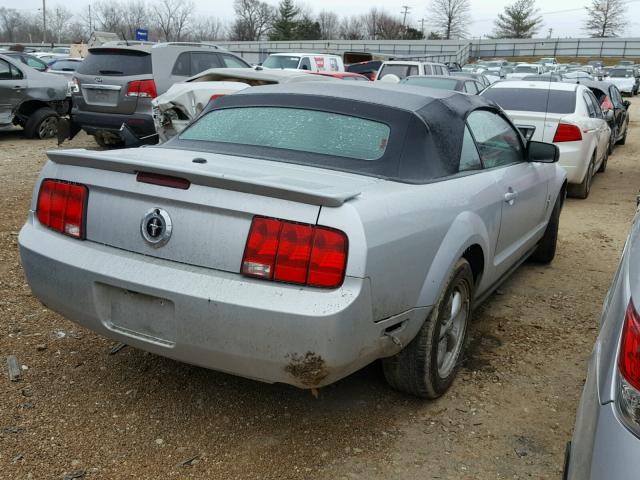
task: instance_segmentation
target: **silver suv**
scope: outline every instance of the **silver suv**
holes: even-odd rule
[[[128,44],[124,42],[111,42],[91,50],[75,73],[72,100],[72,132],[83,130],[95,137],[97,143],[102,146],[123,144],[132,135],[153,144],[156,140],[151,104],[151,100],[164,92],[171,86],[207,69],[221,67],[251,67],[243,59],[226,51],[215,45],[195,43]]]

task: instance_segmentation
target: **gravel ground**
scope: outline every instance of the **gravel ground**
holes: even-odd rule
[[[491,479],[560,478],[564,447],[571,434],[577,404],[586,371],[586,362],[596,336],[599,314],[633,215],[640,176],[637,160],[640,141],[632,132],[626,146],[617,149],[605,174],[597,174],[589,200],[568,200],[561,218],[558,254],[552,266],[525,265],[476,312],[465,365],[449,393],[439,401],[425,402],[390,391],[385,384],[378,364],[374,364],[336,384],[321,390],[317,399],[308,392],[281,385],[267,385],[175,362],[127,347],[111,355],[114,343],[78,326],[48,310],[32,297],[19,264],[17,233],[25,219],[35,179],[54,141],[27,141],[18,130],[0,132],[0,172],[3,213],[0,222],[0,470],[1,479],[127,479],[189,478],[216,479]],[[10,383],[4,372],[4,355],[16,355],[23,366],[23,381]],[[81,134],[70,146],[94,146],[91,139]]]

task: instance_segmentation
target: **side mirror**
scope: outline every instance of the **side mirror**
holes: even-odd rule
[[[612,110],[608,110],[604,112],[604,118],[608,123],[613,121],[614,117],[614,113]]]
[[[528,162],[551,163],[559,162],[559,149],[556,145],[548,143],[535,141],[529,141],[527,145],[526,154],[526,159]]]
[[[629,100],[625,100],[624,102],[623,100],[623,104],[624,108],[628,110],[631,105],[631,102]]]

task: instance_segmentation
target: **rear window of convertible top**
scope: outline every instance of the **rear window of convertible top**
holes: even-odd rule
[[[179,139],[229,143],[243,145],[275,148],[369,161],[379,160],[385,153],[391,129],[386,124],[366,119],[335,113],[295,108],[271,107],[242,107],[216,110],[209,112],[181,134]]]

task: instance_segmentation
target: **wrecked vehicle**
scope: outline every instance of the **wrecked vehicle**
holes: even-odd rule
[[[401,85],[333,81],[253,87],[215,100],[180,134],[162,145],[116,151],[52,150],[37,182],[28,218],[18,237],[22,264],[34,295],[50,308],[97,333],[156,354],[253,379],[315,389],[332,383],[382,357],[387,381],[397,390],[432,399],[449,389],[460,365],[472,310],[527,258],[546,263],[554,259],[560,213],[566,190],[566,174],[557,165],[558,147],[534,141],[526,142],[501,109],[480,96]]]
[[[258,86],[292,82],[317,81],[328,79],[302,71],[288,70],[274,70],[257,67],[257,69],[233,68],[215,68],[207,70],[181,83],[174,84],[168,91],[152,100],[153,118],[160,142],[164,142],[179,133],[195,118],[202,112],[210,100],[239,91],[252,86]]]
[[[68,114],[70,106],[68,97],[69,89],[68,81],[56,75],[40,72],[24,64],[17,59],[0,54],[0,126],[6,126],[17,125],[23,127],[26,138],[37,138],[42,139],[54,137],[57,132],[57,126],[58,116]]]

